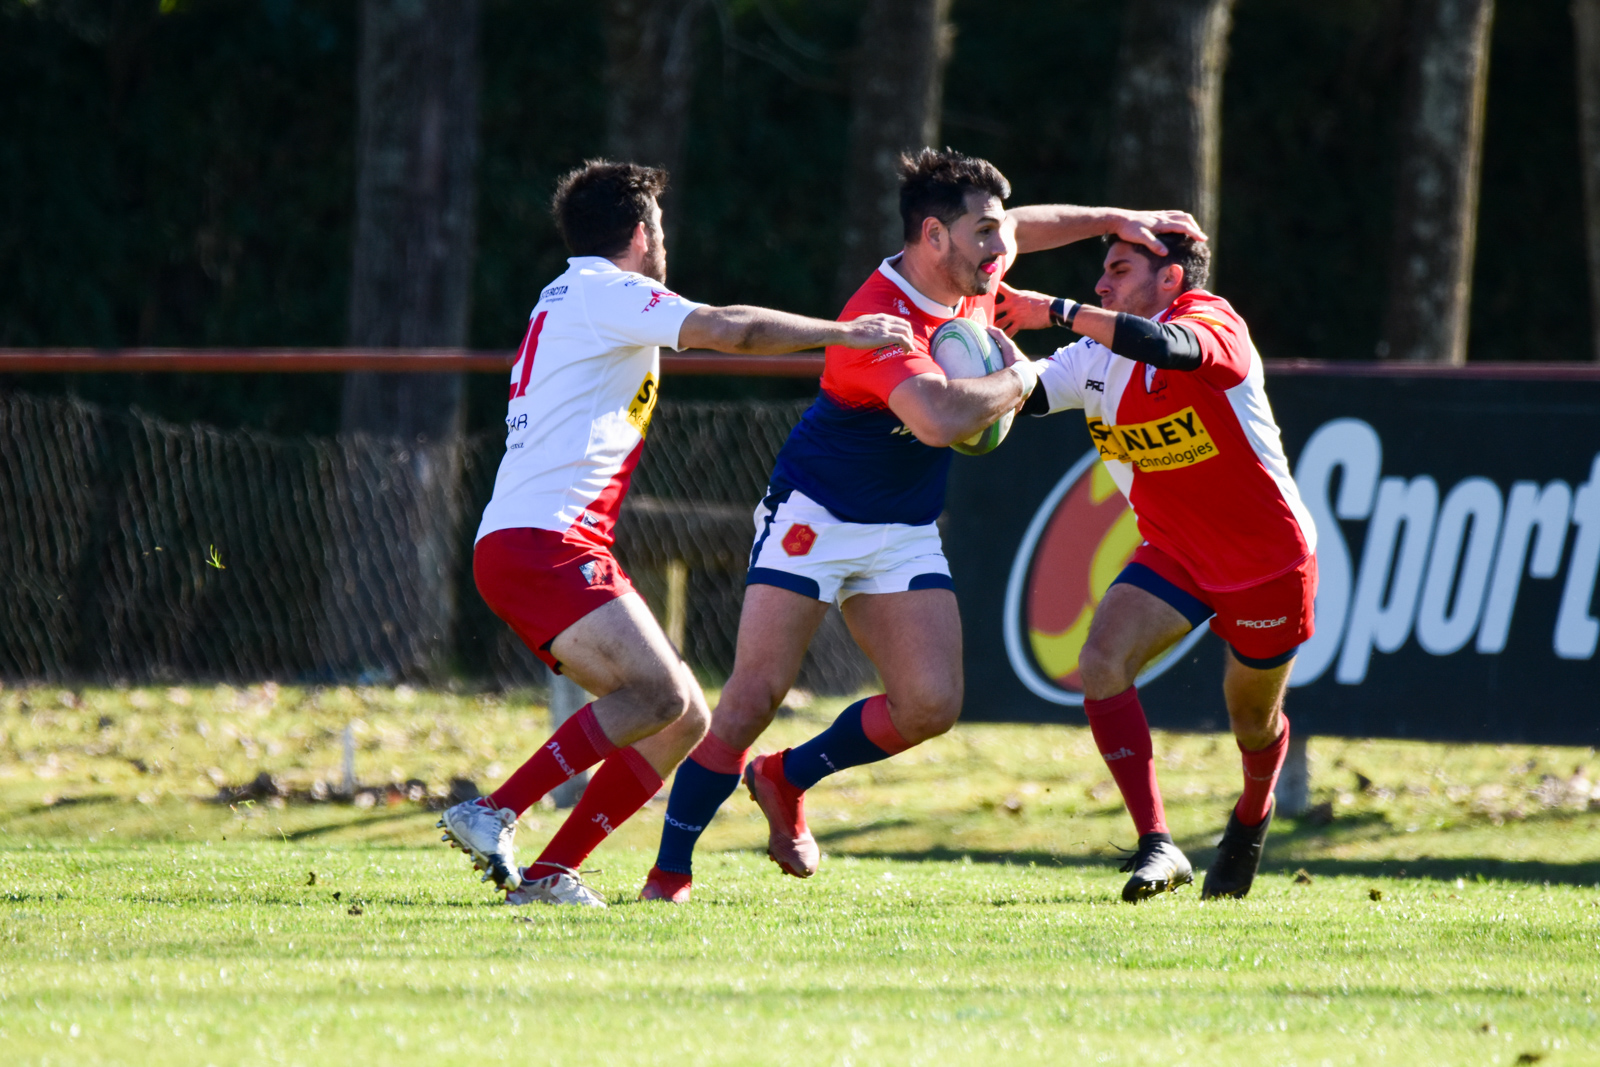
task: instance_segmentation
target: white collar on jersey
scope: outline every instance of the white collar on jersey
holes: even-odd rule
[[[588,269],[600,272],[613,272],[622,273],[622,269],[611,260],[600,256],[575,256],[568,257],[567,261],[570,267]]]
[[[957,314],[958,308],[939,304],[920,293],[892,265],[901,259],[902,254],[897,254],[883,260],[878,269],[880,273],[897,286],[919,309],[932,316],[943,319],[949,319]]]

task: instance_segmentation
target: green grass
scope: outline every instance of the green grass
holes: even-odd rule
[[[590,861],[610,911],[505,909],[432,834],[433,816],[417,804],[211,803],[218,787],[270,770],[295,790],[337,777],[340,734],[355,721],[361,781],[493,779],[542,735],[544,713],[520,699],[378,689],[0,692],[0,1046],[10,1063],[456,1063],[461,1062],[890,1064],[1120,1062],[1419,1064],[1600,1063],[1600,813],[1584,809],[1572,777],[1594,753],[1575,749],[1312,741],[1314,798],[1333,803],[1332,824],[1282,821],[1250,899],[1202,905],[1191,890],[1135,908],[1120,904],[1110,845],[1133,837],[1082,728],[970,725],[895,760],[825,781],[811,800],[825,866],[806,883],[781,877],[758,851],[765,827],[749,801],[737,796],[706,835],[694,903],[682,908],[629,902],[652,859],[663,797],[622,830]],[[1173,832],[1201,866],[1237,787],[1237,758],[1227,737],[1158,736]],[[771,748],[812,734],[841,704],[823,699],[773,728]],[[526,854],[554,830],[561,813],[536,808],[519,835]]]

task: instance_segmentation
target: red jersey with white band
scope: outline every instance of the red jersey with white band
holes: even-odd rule
[[[1157,321],[1182,323],[1199,338],[1202,366],[1192,371],[1162,370],[1119,356],[1087,337],[1059,350],[1047,360],[1040,377],[1051,411],[1084,408],[1089,432],[1111,477],[1129,500],[1142,538],[1182,563],[1203,590],[1230,591],[1262,583],[1295,569],[1315,552],[1316,531],[1291,475],[1263,383],[1263,365],[1242,319],[1225,300],[1201,290],[1189,290],[1157,317]]]
[[[647,276],[625,271],[601,256],[569,258],[569,269],[542,291],[511,373],[506,450],[476,538],[501,529],[534,528],[561,532],[566,540],[605,546],[612,544],[614,526],[657,401],[660,345],[676,348],[683,320],[701,304],[686,300]]]

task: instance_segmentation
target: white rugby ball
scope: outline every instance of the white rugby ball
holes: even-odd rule
[[[983,377],[1003,369],[1005,364],[1001,351],[988,332],[970,319],[956,317],[940,326],[930,341],[930,354],[949,379]],[[968,455],[980,455],[993,450],[1006,438],[1013,421],[1013,413],[1008,411],[974,437],[950,445],[955,451]]]

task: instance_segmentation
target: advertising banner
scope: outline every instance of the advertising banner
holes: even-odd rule
[[[1267,388],[1295,479],[1319,530],[1316,633],[1297,655],[1286,709],[1299,730],[1309,734],[1600,745],[1600,606],[1594,602],[1600,559],[1600,368],[1570,368],[1563,379],[1528,368],[1486,373],[1481,369],[1269,366]],[[985,457],[956,457],[944,531],[965,630],[966,718],[995,721],[1083,721],[1077,658],[1097,604],[1141,540],[1133,514],[1098,460],[1081,412],[1018,420],[1005,444]],[[1138,684],[1152,725],[1169,729],[1226,729],[1221,691],[1224,645],[1202,625],[1146,669]]]

